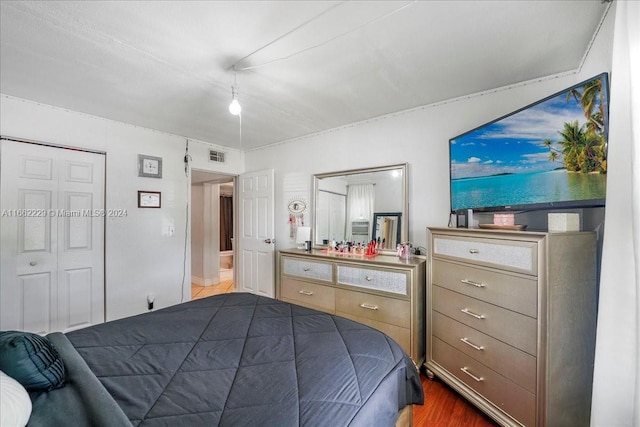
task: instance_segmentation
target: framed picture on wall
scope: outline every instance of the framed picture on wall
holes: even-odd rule
[[[160,157],[151,156],[139,154],[138,157],[138,176],[141,177],[162,178],[162,158]]]
[[[161,208],[161,193],[154,191],[138,191],[138,208]]]

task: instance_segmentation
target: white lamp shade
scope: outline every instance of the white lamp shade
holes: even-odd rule
[[[298,226],[296,230],[296,243],[298,244],[302,244],[310,240],[310,232],[311,228],[306,226]]]

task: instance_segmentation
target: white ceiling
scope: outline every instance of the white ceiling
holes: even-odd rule
[[[608,5],[597,0],[539,1],[455,1],[106,1],[1,1],[0,6],[0,93],[244,150],[287,140],[391,113],[579,68]],[[235,66],[242,107],[242,123],[228,112]]]

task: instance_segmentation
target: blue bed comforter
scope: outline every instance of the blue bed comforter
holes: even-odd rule
[[[175,425],[196,426],[393,426],[399,409],[409,404],[424,402],[419,375],[412,361],[395,342],[381,332],[347,319],[268,298],[248,294],[232,293],[198,300],[154,312],[115,321],[68,333],[66,337],[104,388],[130,422],[137,426]],[[113,406],[105,405],[109,412],[114,412]]]

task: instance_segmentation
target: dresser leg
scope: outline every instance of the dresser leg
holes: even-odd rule
[[[426,369],[426,375],[429,380],[434,380],[435,376],[433,372],[429,369]]]

